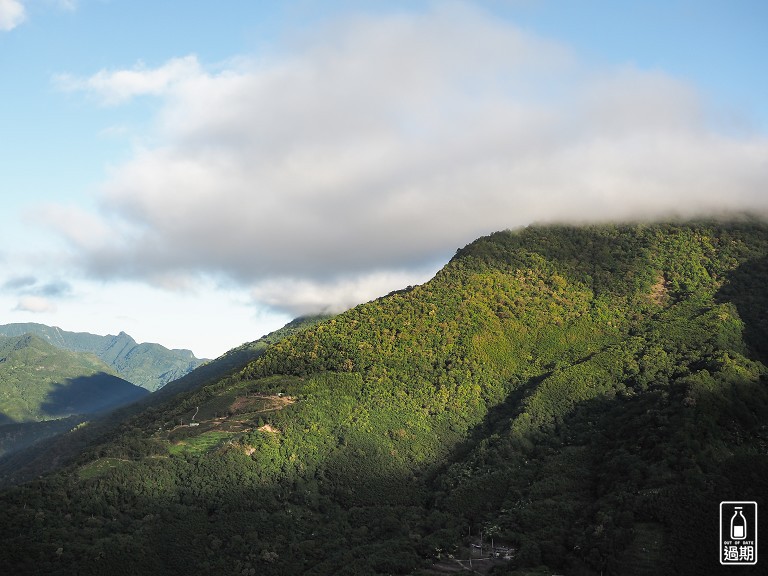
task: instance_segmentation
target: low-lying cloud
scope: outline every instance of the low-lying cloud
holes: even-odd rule
[[[70,242],[78,262],[96,277],[153,279],[200,274],[223,275],[250,287],[255,300],[292,311],[344,306],[388,292],[393,276],[407,285],[430,265],[481,234],[538,221],[622,219],[768,207],[768,139],[763,135],[723,130],[697,88],[659,70],[595,67],[564,46],[458,4],[424,13],[344,19],[267,57],[241,57],[212,71],[193,56],[180,57],[154,69],[140,65],[128,71],[102,71],[89,78],[58,77],[59,86],[89,92],[107,104],[122,104],[141,94],[162,99],[151,146],[142,147],[103,184],[100,213],[84,213],[70,207],[48,207],[47,217]]]
[[[419,270],[372,272],[353,276],[336,278],[327,281],[304,278],[275,278],[258,282],[251,291],[251,295],[254,300],[268,306],[288,311],[297,316],[320,313],[338,313],[355,305],[403,288],[429,280],[436,270],[431,268]]]

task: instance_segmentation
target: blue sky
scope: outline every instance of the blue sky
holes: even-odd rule
[[[429,278],[459,246],[495,230],[551,220],[585,221],[694,214],[716,210],[767,209],[768,157],[767,3],[759,1],[650,1],[624,2],[521,0],[474,2],[285,1],[0,0],[0,200],[0,323],[33,321],[102,334],[120,332],[211,357],[281,326],[295,315],[325,309],[338,310]]]

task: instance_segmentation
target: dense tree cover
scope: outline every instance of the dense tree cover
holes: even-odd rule
[[[78,574],[409,574],[426,573],[438,557],[466,554],[468,535],[483,532],[516,548],[514,559],[493,569],[498,574],[550,569],[575,574],[717,573],[717,514],[720,500],[756,500],[761,507],[768,492],[768,412],[765,289],[768,225],[746,220],[727,224],[713,222],[584,227],[548,226],[494,234],[468,245],[430,282],[357,307],[275,343],[240,372],[232,372],[135,415],[105,442],[91,445],[67,471],[6,491],[1,497],[5,518],[0,564],[18,573]]]
[[[302,331],[330,317],[329,315],[313,315],[296,318],[281,328],[254,341],[243,344],[227,352],[218,358],[207,362],[188,374],[177,379],[165,386],[154,395],[153,402],[159,399],[166,399],[181,392],[193,390],[209,382],[222,379],[230,375],[234,372],[242,370],[245,365],[261,356],[269,346],[291,335]]]

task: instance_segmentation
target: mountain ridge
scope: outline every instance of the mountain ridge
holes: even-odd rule
[[[539,226],[492,234],[467,245],[429,282],[362,305],[274,343],[243,368],[167,399],[123,421],[120,433],[90,446],[63,472],[0,494],[7,520],[0,530],[8,544],[0,559],[19,573],[124,570],[140,573],[339,574],[443,574],[442,561],[468,560],[480,532],[511,550],[511,559],[494,561],[493,574],[558,573],[581,574],[724,573],[717,560],[718,503],[723,500],[753,500],[764,506],[768,489],[768,372],[764,347],[766,296],[763,283],[768,255],[768,225],[762,221],[700,222],[586,226]],[[72,512],[68,521],[53,514],[65,501]],[[39,512],[47,524],[34,524]]]
[[[85,332],[71,332],[63,330],[59,327],[36,323],[13,323],[0,326],[0,335],[15,336],[32,333],[63,349],[94,354],[115,370],[122,377],[150,391],[156,391],[169,382],[183,376],[207,360],[195,358],[192,351],[184,349],[169,349],[159,344],[151,343],[137,343],[133,338],[123,331],[116,335],[101,336]]]

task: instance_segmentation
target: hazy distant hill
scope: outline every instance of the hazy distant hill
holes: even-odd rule
[[[71,428],[79,423],[70,417],[98,413],[132,402],[148,394],[146,390],[118,377],[110,367],[91,354],[80,353],[59,349],[31,334],[16,337],[0,337],[0,455],[19,449],[37,440]]]
[[[768,292],[768,226],[760,221],[585,226],[537,226],[493,234],[464,247],[431,281],[360,306],[273,343],[243,368],[212,375],[209,382],[147,406],[92,443],[63,471],[1,493],[0,566],[15,574],[262,574],[266,575],[447,574],[458,572],[481,540],[503,545],[511,557],[473,566],[492,574],[656,575],[733,573],[718,563],[719,503],[724,500],[756,501],[761,510],[768,504]],[[739,567],[739,574],[763,574],[760,565]],[[768,527],[762,513],[760,534]]]
[[[0,326],[0,336],[19,336],[33,333],[56,347],[72,351],[90,353],[94,354],[115,370],[123,379],[154,392],[169,382],[185,375],[205,361],[196,358],[190,350],[170,350],[158,344],[148,343],[137,344],[135,340],[124,332],[117,335],[100,336],[88,333],[78,333],[65,331],[58,328],[35,323],[14,323]]]

